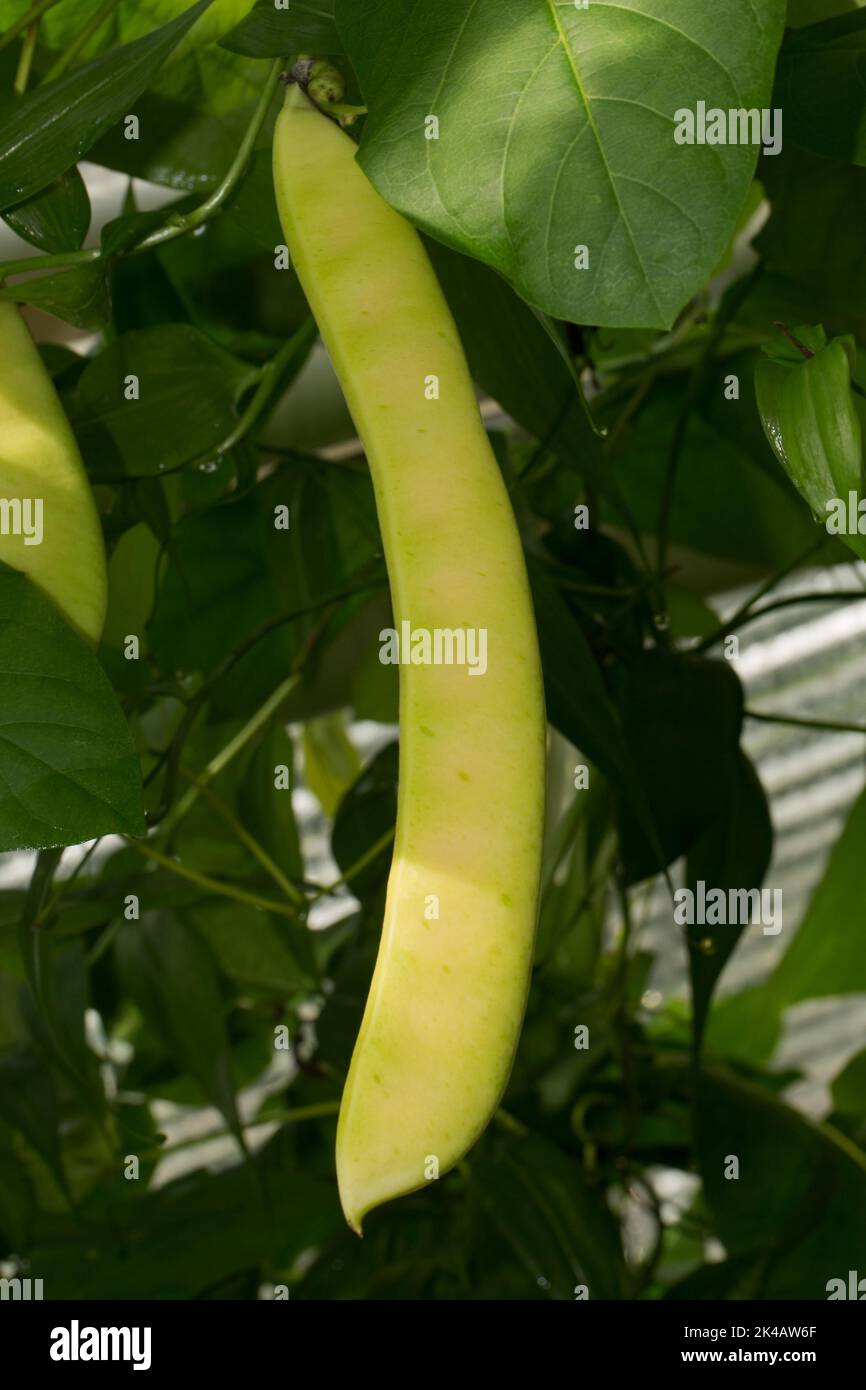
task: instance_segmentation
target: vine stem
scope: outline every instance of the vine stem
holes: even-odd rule
[[[26,91],[30,75],[39,34],[40,18],[35,18],[26,32],[14,82],[14,91],[19,96],[23,96]]]
[[[723,631],[719,630],[699,644],[694,650],[701,653],[707,650],[735,630],[772,613],[790,607],[805,604],[831,604],[839,602],[866,602],[866,589],[862,590],[844,590],[794,595],[777,600],[761,608],[742,614],[737,621],[727,624]]]
[[[197,786],[202,795],[221,817],[289,899],[301,906],[305,901],[303,895],[282,871],[265,849],[249,832],[231,810],[215,793],[211,787],[198,781],[193,774],[182,768],[181,773]]]
[[[774,723],[794,727],[834,733],[845,733],[866,734],[866,726],[842,722],[821,720],[787,715],[769,712],[759,712],[746,708],[745,717],[761,722]]]
[[[30,26],[38,22],[47,11],[54,7],[61,0],[36,0],[36,2],[27,13],[23,15],[10,26],[0,37],[0,51],[11,45],[20,34]]]
[[[392,826],[377,839],[350,867],[342,876],[329,885],[318,885],[318,890],[308,903],[312,906],[324,897],[332,895],[340,888],[347,885],[370,863],[379,855],[394,838],[396,828]]]
[[[217,188],[200,206],[163,227],[157,229],[133,249],[142,253],[199,227],[221,208],[231,195],[245,172],[258,137],[263,127],[277,90],[285,62],[280,58],[273,62],[258,105],[231,166]]]
[[[227,767],[230,763],[265,726],[288,696],[298,686],[300,675],[295,671],[279,685],[239,731],[210,761],[175,805],[159,829],[169,840],[180,823],[190,812],[202,790]],[[297,901],[301,900],[298,894]]]
[[[297,923],[299,917],[294,909],[276,901],[247,891],[225,881],[218,880],[186,866],[155,849],[143,841],[127,837],[126,843],[144,857],[151,860],[170,872],[196,884],[207,893],[230,898],[261,910],[283,916]]]
[[[709,649],[746,621],[755,605],[791,574],[806,564],[809,559],[829,544],[829,537],[822,537],[762,583],[729,620],[704,639],[695,650],[700,653]]]
[[[384,586],[383,580],[366,582],[359,573],[356,584],[268,620],[222,661],[206,680],[188,705],[180,724],[169,746],[161,753],[145,779],[146,787],[167,766],[167,792],[173,788],[183,746],[204,706],[217,686],[257,644],[279,628],[325,610],[342,601],[356,597],[367,592],[379,592]],[[169,811],[157,810],[150,824],[158,824],[165,818]],[[171,796],[165,804],[170,804]]]
[[[318,335],[318,327],[310,316],[262,368],[256,390],[233,431],[220,445],[217,451],[220,455],[227,454],[243,440],[264,412],[280,385],[282,376],[295,357],[304,354]]]
[[[264,125],[278,86],[283,63],[281,58],[273,64],[259,102],[231,166],[217,188],[202,204],[186,213],[171,215],[163,226],[157,229],[131,248],[128,254],[136,255],[153,249],[197,229],[210,219],[232,195],[245,172],[256,141]],[[101,247],[25,258],[0,264],[0,282],[12,275],[95,263],[103,257]]]
[[[60,77],[74,61],[90,39],[119,6],[121,0],[104,0],[103,5],[94,13],[81,30],[49,69],[43,80],[46,84]]]

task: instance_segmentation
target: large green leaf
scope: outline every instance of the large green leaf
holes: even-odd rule
[[[488,1148],[486,1163],[482,1153],[472,1167],[476,1197],[517,1254],[531,1283],[544,1288],[551,1300],[574,1300],[576,1286],[587,1284],[590,1298],[613,1299],[626,1297],[627,1278],[618,1230],[605,1201],[603,1188],[590,1186],[581,1165],[543,1137],[531,1134],[525,1138],[504,1140]]]
[[[866,1155],[831,1127],[814,1125],[763,1090],[719,1072],[702,1076],[697,1107],[697,1142],[707,1198],[718,1219],[720,1237],[731,1257],[749,1254],[759,1257],[759,1271],[752,1295],[766,1299],[826,1299],[830,1279],[848,1279],[848,1270],[862,1268],[862,1251],[866,1242]],[[739,1161],[739,1176],[731,1176],[731,1157]]]
[[[728,663],[707,660],[651,649],[629,664],[620,677],[618,695],[625,738],[663,853],[663,862],[627,803],[619,810],[622,854],[628,883],[643,880],[690,850],[718,817],[720,801],[724,804],[732,794],[743,714],[743,693],[738,679]]]
[[[475,380],[518,422],[572,468],[605,489],[612,481],[602,468],[600,438],[591,421],[582,392],[559,351],[536,316],[495,272],[432,241],[428,246],[435,269],[447,297]]]
[[[70,404],[71,419],[91,475],[96,479],[155,475],[197,461],[207,461],[208,451],[216,451],[238,424],[237,400],[256,379],[256,369],[232,357],[190,325],[175,325],[129,333],[114,342],[85,368]],[[130,397],[132,377],[137,378],[137,397]]]
[[[744,313],[767,332],[782,316],[789,325],[822,322],[830,335],[852,332],[862,339],[866,333],[866,261],[862,249],[862,230],[866,216],[866,169],[824,157],[787,142],[780,156],[762,162],[760,175],[773,209],[771,217],[755,243],[767,268],[752,303],[747,302]],[[804,254],[804,231],[808,229],[809,254]],[[789,299],[796,305],[796,314],[786,312]]]
[[[212,950],[193,926],[167,911],[145,913],[140,921],[123,923],[117,939],[117,953],[126,987],[176,1063],[194,1077],[210,1101],[218,1107],[232,1131],[240,1132],[229,1061],[229,1052],[218,968]]]
[[[855,804],[841,837],[837,840],[824,875],[813,896],[804,919],[776,969],[767,980],[719,1003],[711,1016],[707,1036],[708,1046],[723,1055],[742,1057],[753,1063],[770,1055],[777,1039],[784,1010],[802,1000],[866,992],[866,934],[859,928],[866,912],[866,879],[862,870],[866,841],[866,792]]]
[[[224,899],[212,899],[183,911],[184,921],[190,922],[211,948],[223,973],[243,987],[256,989],[283,998],[308,996],[314,984],[313,976],[300,964],[294,949],[290,924],[279,918],[271,918],[261,911]]]
[[[206,1296],[229,1278],[250,1272],[242,1297],[255,1298],[259,1280],[274,1269],[289,1268],[303,1251],[316,1249],[343,1225],[333,1179],[295,1166],[290,1136],[283,1130],[255,1160],[259,1183],[249,1167],[234,1167],[218,1173],[198,1171],[141,1196],[140,1200],[112,1213],[111,1224],[88,1229],[88,1260],[82,1260],[80,1245],[70,1240],[62,1222],[43,1227],[32,1257],[35,1269],[51,1269],[51,1294],[57,1298],[127,1300],[188,1300]]]
[[[64,621],[49,600],[21,574],[5,568],[0,572],[0,701],[4,710],[0,757],[0,842],[2,850],[69,845],[113,832],[140,835],[144,832],[138,759],[119,705],[94,655]]]
[[[341,54],[343,50],[334,20],[334,0],[293,0],[290,5],[277,8],[272,0],[258,0],[246,16],[222,41],[224,47],[236,53],[255,58],[287,56],[305,52],[323,56]]]
[[[62,1186],[64,1180],[59,1139],[59,1111],[55,1089],[51,1075],[37,1056],[24,1050],[4,1052],[0,1059],[0,1120],[21,1133],[45,1161]]]
[[[345,794],[335,815],[332,832],[332,851],[340,868],[344,874],[367,854],[395,823],[397,804],[398,760],[399,756],[398,743],[388,743],[372,760]],[[382,885],[392,858],[392,843],[387,843],[379,852],[352,880],[351,889],[360,899],[368,898]]]
[[[866,164],[866,99],[862,78],[866,55],[866,11],[862,10],[801,29],[788,36],[780,56],[774,102],[784,108],[785,137],[809,149],[861,165]]]
[[[164,60],[212,1],[201,0],[167,25],[117,51],[99,57],[53,83],[42,85],[18,104],[0,135],[0,208],[14,207],[53,182],[79,161],[106,130],[126,114],[157,73]]]
[[[593,0],[586,10],[548,0],[511,0],[504,24],[500,0],[442,0],[434,6],[418,6],[414,0],[337,0],[338,28],[355,65],[369,110],[360,159],[381,194],[431,235],[496,267],[532,303],[560,318],[605,325],[666,327],[710,275],[724,252],[746,196],[757,158],[756,146],[676,143],[677,113],[705,102],[709,109],[766,108],[784,20],[784,0],[719,0],[708,6],[686,0]],[[438,138],[427,139],[424,123],[431,114],[439,120]],[[589,269],[576,269],[576,247],[588,247]]]
[[[804,552],[817,538],[811,516],[769,451],[753,393],[754,354],[742,353],[717,364],[688,412],[669,521],[671,540],[698,553],[768,569],[782,568]],[[620,436],[615,451],[615,464],[621,487],[640,529],[651,536],[657,534],[665,479],[678,421],[685,411],[690,378],[686,372],[658,378]],[[620,398],[615,409],[601,398],[599,422],[613,430],[624,402]],[[739,383],[739,400],[726,398],[726,378],[734,375]],[[616,513],[606,505],[605,516],[613,522]]]
[[[706,827],[692,847],[687,864],[688,887],[696,892],[698,882],[703,881],[707,889],[736,890],[760,889],[770,862],[773,845],[773,830],[768,803],[757,772],[741,750],[736,758],[735,771],[727,796],[721,795],[717,815]],[[687,928],[693,1003],[693,1027],[696,1044],[700,1044],[715,984],[748,923],[695,924]]]

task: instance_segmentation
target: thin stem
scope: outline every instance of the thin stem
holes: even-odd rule
[[[208,802],[217,812],[290,900],[300,905],[304,905],[305,900],[303,895],[283,872],[263,847],[242,824],[229,807],[215,793],[212,788],[196,779],[193,775],[182,768],[182,774],[190,779]]]
[[[321,1102],[302,1107],[298,1107],[287,1112],[284,1117],[285,1123],[291,1123],[313,1119],[327,1117],[338,1114],[340,1107],[340,1101],[333,1101]]]
[[[315,322],[310,316],[266,364],[263,369],[254,395],[235,428],[219,447],[218,453],[222,455],[228,453],[242,441],[262,415],[280,386],[283,374],[295,356],[305,352],[318,333]]]
[[[794,727],[837,733],[849,733],[866,734],[866,726],[841,722],[820,720],[804,717],[789,716],[782,714],[766,712],[757,712],[748,708],[745,712],[745,717],[761,722],[774,723]]]
[[[785,324],[779,321],[775,321],[774,326],[800,353],[806,361],[816,356],[814,352],[804,344],[789,330]]]
[[[17,95],[23,96],[26,91],[31,71],[39,34],[40,20],[36,19],[27,30],[21,52],[14,82],[14,90]]]
[[[31,25],[35,23],[49,10],[57,4],[60,0],[37,0],[30,10],[13,23],[0,37],[0,52],[10,46],[19,35]]]
[[[198,207],[185,214],[170,216],[166,223],[129,250],[128,254],[137,255],[184,235],[202,225],[230,198],[245,171],[256,140],[261,132],[276,91],[283,60],[277,60],[273,66],[261,98],[232,165],[217,189]],[[102,258],[101,248],[90,249],[25,258],[0,264],[0,282],[10,275],[90,263]]]
[[[395,827],[391,827],[383,833],[365,853],[359,857],[343,875],[332,884],[319,886],[319,890],[311,900],[311,904],[317,902],[323,897],[334,894],[339,888],[348,885],[368,864],[374,860],[393,839],[395,835]]]
[[[221,183],[201,205],[152,233],[134,248],[138,252],[151,249],[188,232],[203,224],[229,199],[245,172],[257,139],[263,127],[277,90],[284,63],[282,58],[274,61],[258,105],[233,162]]]
[[[90,39],[118,7],[121,0],[104,0],[103,4],[91,17],[79,33],[74,38],[49,69],[43,80],[46,84],[60,77],[74,61]]]
[[[161,828],[169,839],[179,824],[192,809],[202,789],[212,780],[217,777],[260,731],[264,727],[300,681],[300,675],[294,671],[287,679],[283,681],[232,739],[214,756],[168,815]]]
[[[311,316],[264,366],[252,375],[257,384],[252,398],[233,429],[216,447],[188,459],[161,474],[163,478],[190,471],[202,464],[222,459],[241,443],[255,426],[280,388],[284,374],[293,359],[304,354],[319,332],[315,322]],[[125,473],[116,477],[104,477],[100,480],[105,484],[127,483],[134,479],[148,477],[148,474]]]
[[[247,891],[226,882],[218,880],[188,867],[156,850],[143,841],[127,838],[126,843],[143,856],[157,863],[167,870],[198,885],[203,891],[236,900],[261,910],[283,916],[297,923],[298,916],[295,910],[281,903]]]
[[[590,429],[597,440],[597,456],[593,473],[601,475],[603,460],[603,438],[598,434],[586,404],[580,375],[570,352],[554,320],[541,310],[533,308],[532,312],[558,352],[572,380],[578,400],[578,407],[587,412]],[[641,534],[633,514],[625,498],[610,479],[608,485],[611,503],[623,518],[630,533],[642,562],[648,569],[648,563]]]
[[[59,905],[63,896],[76,880],[84,869],[101,843],[101,836],[91,843],[70,875],[65,879],[54,885],[54,892],[44,911],[43,920],[48,921],[53,916]]]
[[[100,248],[91,248],[84,250],[56,253],[39,256],[26,257],[3,263],[0,267],[0,283],[9,276],[37,270],[42,271],[93,263],[101,258]]]
[[[740,628],[772,613],[790,607],[805,604],[832,604],[838,602],[866,602],[866,590],[852,591],[840,591],[833,592],[802,594],[780,599],[759,609],[746,613],[735,624],[733,621],[725,626],[722,636],[728,636],[735,628]],[[720,635],[714,634],[712,638],[707,638],[695,649],[701,653],[721,639]]]
[[[196,720],[216,687],[259,643],[278,629],[336,604],[364,593],[379,591],[383,586],[383,581],[361,582],[272,619],[263,624],[221,662],[206,680],[188,705],[178,728],[170,744],[159,757],[145,779],[145,785],[149,785],[167,764],[165,805],[170,805],[177,770],[182,750]],[[160,808],[151,819],[151,824],[157,824],[168,813]]]
[[[757,602],[776,587],[793,572],[805,565],[807,561],[825,547],[829,542],[829,537],[824,537],[810,546],[781,569],[765,580],[725,624],[720,624],[718,629],[703,640],[696,649],[699,653],[705,651],[727,636],[729,632],[741,625]]]

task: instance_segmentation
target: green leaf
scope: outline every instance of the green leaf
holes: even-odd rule
[[[650,649],[628,665],[619,678],[619,701],[626,741],[663,851],[663,864],[628,805],[621,806],[619,819],[623,860],[627,883],[637,883],[689,851],[719,815],[719,803],[731,797],[743,715],[743,695],[740,683],[729,664]]]
[[[761,173],[773,213],[754,245],[766,265],[752,305],[747,302],[748,322],[758,322],[765,333],[784,314],[787,322],[822,322],[831,334],[855,333],[858,338],[866,337],[866,260],[862,253],[862,230],[866,216],[866,169],[819,156],[787,141],[781,156],[762,162]],[[804,228],[808,228],[809,253],[804,255]]]
[[[0,1228],[9,1250],[22,1250],[28,1248],[31,1240],[31,1229],[34,1206],[33,1194],[26,1167],[16,1153],[11,1143],[5,1142],[5,1137],[0,1128]]]
[[[3,737],[0,746],[0,846],[3,850],[70,845],[110,833],[144,834],[139,763],[123,715],[95,657],[63,620],[52,604],[22,575],[4,568],[0,575],[0,698],[4,711]]]
[[[394,826],[396,819],[399,746],[394,741],[383,748],[361,773],[342,799],[334,819],[331,840],[333,854],[344,875]],[[371,896],[382,884],[390,866],[393,848],[389,842],[374,859],[353,878],[350,886],[353,893],[363,899]]]
[[[866,12],[862,9],[788,34],[780,54],[774,103],[784,109],[785,138],[816,152],[866,166],[866,104],[862,76],[866,55]]]
[[[859,500],[863,490],[863,459],[861,426],[851,393],[851,364],[857,353],[852,339],[836,339],[809,358],[790,365],[768,360],[758,363],[755,381],[758,405],[767,439],[786,472],[807,502],[816,520],[825,525],[829,534],[839,534],[859,557],[866,558],[866,542],[856,529],[849,535],[849,493]],[[844,512],[843,529],[838,531],[834,505]],[[860,523],[857,512],[854,528]]]
[[[250,1274],[244,1297],[255,1297],[257,1284],[276,1269],[290,1268],[301,1252],[317,1249],[344,1226],[333,1178],[299,1168],[293,1158],[291,1133],[280,1132],[254,1160],[261,1180],[258,1185],[249,1165],[214,1173],[200,1170],[175,1180],[112,1213],[112,1226],[88,1234],[89,1259],[82,1260],[80,1241],[70,1240],[64,1228],[43,1231],[31,1254],[34,1269],[50,1268],[52,1294],[59,1299],[202,1299],[233,1275]]]
[[[251,987],[282,998],[308,995],[315,982],[312,973],[300,964],[291,924],[269,917],[265,913],[225,899],[214,899],[183,911],[183,921],[191,924],[211,948],[222,972],[243,987]]]
[[[222,41],[222,46],[236,53],[255,58],[278,57],[307,52],[322,56],[340,55],[343,49],[333,17],[334,0],[292,0],[290,6],[277,9],[273,0],[258,0],[248,14]]]
[[[88,264],[22,281],[11,287],[0,291],[0,300],[16,303],[26,303],[88,332],[98,332],[105,328],[111,317],[111,305],[104,264]]]
[[[766,1299],[826,1299],[831,1278],[847,1279],[848,1271],[861,1263],[866,1236],[866,1156],[830,1126],[816,1126],[760,1088],[720,1072],[702,1075],[697,1108],[697,1142],[707,1199],[717,1217],[719,1235],[730,1256],[757,1254],[763,1257],[757,1288],[751,1296]],[[729,1177],[731,1157],[739,1161],[739,1177]]]
[[[591,324],[666,327],[707,280],[727,246],[755,169],[756,146],[677,144],[677,113],[684,110],[768,107],[774,66],[785,17],[784,0],[718,0],[710,6],[670,0],[662,17],[652,0],[632,0],[628,6],[593,0],[586,11],[566,5],[513,0],[504,26],[500,0],[443,0],[421,8],[412,0],[337,0],[338,29],[356,68],[369,112],[362,141],[360,162],[384,197],[431,236],[495,266],[529,302],[558,318]],[[589,269],[575,269],[578,246],[588,247]],[[427,138],[427,115],[439,117],[438,138]]]
[[[77,168],[73,168],[39,193],[6,212],[4,219],[8,226],[26,241],[49,254],[80,249],[89,230],[91,217],[91,204],[84,182]]]
[[[576,1285],[587,1284],[590,1298],[619,1299],[626,1297],[627,1278],[618,1228],[606,1204],[603,1187],[591,1187],[580,1164],[542,1136],[532,1135],[522,1138],[510,1138],[488,1147],[486,1162],[482,1151],[471,1163],[476,1198],[500,1230],[524,1266],[528,1281],[543,1288],[550,1299],[574,1301]]]
[[[0,1058],[0,1119],[23,1136],[42,1157],[62,1188],[64,1184],[64,1178],[59,1139],[60,1116],[52,1078],[42,1059],[32,1053],[17,1050],[4,1053]]]
[[[150,635],[151,649],[166,670],[211,670],[250,635],[281,612],[277,587],[264,551],[264,522],[258,488],[255,494],[182,521],[175,530],[175,552],[161,579]],[[259,705],[287,673],[297,644],[291,625],[276,628],[239,663],[228,681],[221,683],[220,697],[229,708],[236,696],[246,707]]]
[[[238,424],[237,401],[256,378],[257,370],[227,353],[190,325],[174,325],[128,333],[113,343],[85,368],[70,403],[70,417],[91,475],[95,480],[154,476],[191,463],[217,451]],[[128,397],[128,378],[137,378],[138,399]]]
[[[291,736],[280,722],[273,722],[253,753],[238,792],[238,809],[245,827],[289,878],[295,881],[303,876],[303,868],[298,830],[293,807],[292,793],[294,786],[294,750]],[[275,786],[275,771],[277,767],[287,767],[289,775],[289,788]]]
[[[773,830],[768,803],[757,772],[741,750],[736,758],[734,776],[714,820],[708,824],[690,850],[687,866],[687,886],[694,892],[700,880],[708,889],[760,889],[771,860],[773,844]],[[748,923],[694,924],[687,928],[693,1007],[693,1028],[696,1047],[700,1045],[714,987]]]
[[[787,23],[790,28],[795,28],[815,24],[848,12],[857,10],[862,0],[788,0]]]
[[[229,1051],[219,975],[214,955],[197,930],[170,912],[146,912],[139,922],[123,923],[115,946],[125,986],[178,1065],[194,1077],[209,1100],[220,1110],[232,1132],[239,1133],[239,1122],[229,1064]]]
[[[580,388],[539,319],[495,272],[434,242],[427,242],[430,255],[456,321],[474,379],[513,418],[575,470],[610,490],[610,473],[602,469],[601,440],[593,424]]]
[[[767,980],[717,1004],[708,1026],[707,1043],[716,1053],[752,1062],[770,1056],[777,1040],[783,1011],[802,1000],[866,992],[866,935],[856,926],[866,913],[866,880],[862,871],[866,839],[866,791],[855,804],[840,838],[836,841],[826,871],[811,900],[806,915],[776,969]]]
[[[79,1100],[91,1115],[101,1115],[106,1104],[96,1056],[88,1045],[85,1030],[85,1013],[92,1004],[84,946],[76,941],[70,945],[43,928],[39,920],[29,921],[25,916],[20,925],[19,940],[26,969],[29,987],[20,996],[21,1014],[27,1025],[32,1042],[38,1045],[54,1073],[73,1088]],[[47,854],[48,868],[52,857]]]
[[[861,1122],[866,1114],[866,1051],[861,1051],[852,1058],[833,1081],[831,1089],[835,1110],[846,1116],[850,1116]]]
[[[604,684],[600,670],[582,629],[555,584],[539,561],[530,555],[528,561],[544,675],[548,718],[570,742],[583,751],[623,790],[628,786],[632,770],[618,717]]]
[[[126,253],[138,243],[146,238],[149,233],[165,223],[169,214],[164,208],[147,211],[128,211],[106,223],[101,232],[101,251],[107,259]],[[187,211],[193,200],[182,200],[173,206],[171,212],[180,212]]]
[[[307,722],[304,728],[304,756],[305,780],[329,818],[333,817],[348,788],[358,776],[361,766],[359,755],[347,734],[345,713],[335,712]]]
[[[145,90],[171,51],[212,1],[200,0],[181,16],[154,32],[118,50],[102,55],[55,82],[43,85],[21,100],[0,135],[0,208],[13,207],[43,189],[74,166],[112,125],[128,113],[140,94]]]
[[[811,515],[768,451],[752,387],[755,362],[754,353],[739,353],[715,365],[688,416],[670,516],[670,540],[701,554],[772,570],[782,568],[804,552],[815,538]],[[621,488],[641,531],[650,536],[657,534],[663,488],[677,423],[685,407],[691,374],[679,372],[657,379],[619,439],[614,458]],[[614,431],[628,398],[601,399],[598,423]],[[739,381],[739,400],[727,400],[724,386],[729,375]],[[604,506],[604,516],[613,523],[617,516],[610,506]],[[630,390],[640,390],[643,377],[636,374]]]

